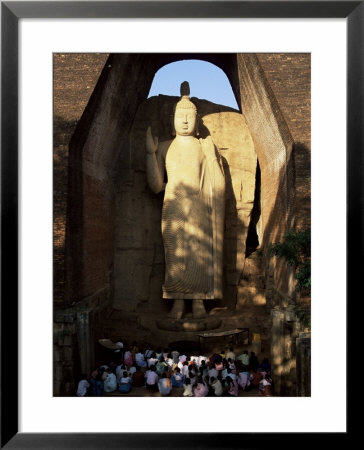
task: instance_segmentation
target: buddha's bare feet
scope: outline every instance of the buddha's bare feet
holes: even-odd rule
[[[169,314],[168,315],[169,318],[177,319],[181,319],[183,315],[185,306],[184,301],[183,299],[175,299],[174,302],[173,306]]]
[[[193,318],[195,318],[197,319],[206,317],[206,312],[203,300],[199,299],[194,299],[192,302],[192,310]]]

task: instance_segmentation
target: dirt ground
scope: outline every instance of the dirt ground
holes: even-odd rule
[[[117,391],[110,393],[104,393],[104,397],[152,397],[183,397],[183,393],[184,389],[180,388],[173,387],[171,393],[167,396],[163,396],[158,392],[152,392],[148,391],[145,387],[140,387],[138,388],[134,388],[127,394]],[[257,389],[253,389],[252,391],[246,392],[239,388],[238,397],[261,397]]]

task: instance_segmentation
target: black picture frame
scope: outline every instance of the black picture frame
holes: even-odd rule
[[[309,445],[312,439],[309,433],[300,434],[298,442],[296,433],[286,434],[283,442],[279,433],[215,433],[109,433],[30,433],[18,433],[18,395],[14,379],[18,371],[18,262],[18,141],[18,21],[23,18],[226,18],[347,18],[347,225],[347,306],[357,292],[362,292],[359,285],[363,272],[363,199],[364,89],[364,1],[190,1],[187,9],[184,1],[134,1],[94,2],[1,1],[1,199],[2,209],[1,244],[1,385],[8,387],[1,392],[1,448],[24,449],[96,449],[188,448],[261,448],[279,443],[281,448],[295,446]],[[336,433],[334,437],[337,445],[345,445],[351,437],[350,412],[348,408],[347,433]],[[352,347],[348,341],[348,351]]]

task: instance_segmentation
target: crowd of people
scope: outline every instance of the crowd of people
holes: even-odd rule
[[[144,349],[139,348],[135,342],[130,348],[123,347],[118,361],[112,361],[94,369],[88,378],[87,374],[82,375],[77,388],[77,396],[100,396],[117,391],[121,393],[129,393],[135,388],[143,387],[151,392],[159,392],[163,396],[169,396],[173,389],[179,388],[179,394],[186,397],[225,396],[238,396],[239,390],[246,391],[257,389],[262,396],[272,396],[271,366],[267,357],[260,362],[254,352],[245,350],[237,356],[232,347],[207,357],[196,353],[188,354],[175,350],[154,350],[150,348]]]

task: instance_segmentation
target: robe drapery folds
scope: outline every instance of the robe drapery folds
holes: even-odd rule
[[[223,241],[225,206],[225,180],[221,161],[210,135],[205,139],[199,139],[203,156],[202,165],[200,173],[199,189],[192,191],[187,186],[181,185],[177,186],[172,183],[167,182],[162,215],[162,234],[164,243],[166,268],[165,273],[165,282],[163,286],[163,298],[174,299],[222,299],[223,249]],[[178,167],[170,167],[166,164],[168,179]]]

